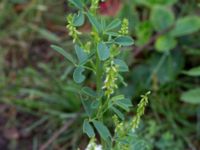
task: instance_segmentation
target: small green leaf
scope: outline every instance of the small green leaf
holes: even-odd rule
[[[121,100],[125,98],[124,95],[118,95],[113,97],[112,96],[111,101],[116,101]]]
[[[98,109],[100,101],[96,100],[94,101],[92,101],[91,106],[91,108],[96,109],[94,110]]]
[[[93,123],[95,127],[100,135],[105,141],[108,140],[109,137],[111,137],[110,131],[108,129],[102,122],[94,120]]]
[[[115,107],[111,107],[111,108],[117,115],[121,120],[124,120],[125,118],[122,112],[116,108]]]
[[[76,45],[75,44],[75,49],[79,62],[79,64],[83,64],[87,61],[89,57],[87,53],[85,52],[84,51],[80,46]]]
[[[75,64],[75,61],[71,55],[72,54],[67,53],[64,49],[60,47],[55,45],[51,45],[52,50],[53,49],[62,55],[68,60],[72,63]]]
[[[129,111],[129,107],[133,106],[132,105],[131,100],[127,98],[122,100],[116,101],[115,100],[115,104],[121,108],[127,111]]]
[[[101,32],[102,31],[100,22],[98,22],[98,21],[92,14],[88,12],[87,15],[89,20],[92,25],[96,30],[97,32]]]
[[[189,34],[196,32],[199,30],[200,30],[200,17],[196,16],[189,16],[182,18],[178,19],[175,25],[175,28],[171,31],[171,35],[175,37],[183,36]]]
[[[187,71],[183,71],[184,74],[191,76],[200,76],[200,66],[193,68]]]
[[[200,88],[195,88],[197,89],[193,89],[185,92],[181,95],[181,100],[185,102],[187,102],[193,104],[200,104]]]
[[[90,138],[95,136],[94,130],[91,124],[90,124],[88,120],[84,120],[83,127],[83,132],[87,134],[89,136],[87,137],[91,137]]]
[[[177,43],[176,39],[170,36],[164,35],[162,36],[160,36],[156,41],[155,46],[157,51],[162,52],[168,51],[173,49],[173,47],[174,49]]]
[[[130,46],[134,44],[134,40],[129,36],[121,36],[114,39],[114,41],[115,43],[120,45],[123,46]]]
[[[108,31],[112,30],[120,26],[121,24],[121,23],[120,19],[116,19],[114,20],[107,26],[105,30]]]
[[[110,54],[110,50],[109,49],[105,43],[102,42],[98,44],[98,49],[97,50],[99,58],[99,59],[103,61],[109,58]]]
[[[81,73],[83,73],[85,69],[82,67],[81,66],[77,67],[74,71],[73,76],[74,81],[77,83],[81,83],[85,80],[85,76]]]
[[[95,91],[89,87],[83,87],[81,90],[83,93],[87,95],[92,97],[96,97],[97,95]]]
[[[118,66],[118,70],[121,72],[128,72],[129,70],[129,69],[127,65],[123,60],[119,59],[114,59],[114,63]]]
[[[83,13],[81,12],[78,13],[78,14],[74,16],[73,21],[74,26],[79,27],[83,25],[85,20],[85,17]]]
[[[81,1],[82,0],[69,0],[70,2],[71,3],[76,7],[79,9],[82,9],[84,5],[83,4]]]
[[[157,5],[158,6],[153,7],[153,8],[150,19],[153,25],[155,30],[157,31],[161,31],[168,28],[173,25],[174,21],[174,15],[172,11],[166,7]]]
[[[91,100],[83,99],[81,96],[81,101],[85,111],[89,118],[90,117],[91,117],[95,111],[92,107],[91,104],[92,101]]]

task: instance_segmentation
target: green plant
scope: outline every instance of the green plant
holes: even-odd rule
[[[139,124],[141,117],[144,113],[145,106],[147,105],[149,92],[142,96],[142,100],[138,105],[137,113],[135,117],[131,117],[129,122],[125,121],[124,111],[129,112],[132,105],[131,100],[127,98],[117,90],[120,83],[121,84],[126,85],[122,76],[121,73],[128,71],[128,66],[120,56],[122,52],[121,48],[133,45],[134,41],[128,34],[128,20],[124,18],[122,22],[118,19],[115,19],[109,23],[102,16],[101,18],[97,15],[96,11],[98,7],[99,0],[92,0],[91,3],[84,2],[80,0],[70,0],[71,3],[79,10],[77,14],[69,14],[67,17],[67,28],[75,44],[75,50],[78,60],[78,62],[68,53],[60,47],[55,45],[50,46],[55,50],[60,53],[76,67],[73,74],[73,78],[76,83],[80,84],[87,80],[86,76],[87,70],[92,72],[91,82],[95,84],[95,89],[85,85],[80,91],[80,97],[84,108],[87,114],[87,118],[84,120],[83,127],[83,132],[87,134],[91,139],[88,149],[92,149],[96,145],[95,142],[98,136],[95,133],[95,128],[100,136],[101,142],[103,149],[130,149],[132,141],[130,135],[134,133]],[[86,16],[92,27],[92,30],[90,34],[90,41],[85,42],[81,41],[80,37],[82,33],[78,31],[78,27],[82,26],[86,20]],[[113,116],[113,120],[110,126],[115,126],[115,130],[110,131],[108,125],[105,124],[105,116],[108,115]]]

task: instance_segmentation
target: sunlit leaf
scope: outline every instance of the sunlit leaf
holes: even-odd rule
[[[192,89],[183,93],[181,96],[181,100],[188,103],[195,104],[200,104],[200,88],[195,88],[197,89]]]
[[[168,51],[173,49],[173,47],[174,49],[177,43],[176,39],[170,36],[164,35],[162,36],[160,36],[156,41],[155,46],[157,51],[162,52]]]
[[[184,71],[183,73],[190,76],[200,76],[200,66],[193,68],[187,71]]]

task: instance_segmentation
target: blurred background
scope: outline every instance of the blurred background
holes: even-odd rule
[[[60,46],[73,55],[75,55],[72,40],[68,35],[66,28],[66,18],[67,14],[77,11],[69,5],[67,0],[0,0],[0,150],[40,150],[44,149],[53,150],[76,150],[79,146],[81,150],[87,145],[88,141],[87,137],[82,133],[82,123],[85,115],[80,101],[78,92],[80,85],[75,84],[72,79],[73,66],[57,53],[50,48],[50,44],[55,44]],[[126,95],[132,98],[132,102],[136,106],[140,99],[140,95],[145,93],[148,90],[152,91],[149,104],[138,131],[138,136],[142,143],[148,146],[144,149],[167,150],[200,150],[200,0],[107,0],[104,2],[100,2],[98,12],[101,16],[111,20],[116,17],[129,19],[129,28],[131,36],[135,39],[135,45],[129,49],[124,51],[124,57],[128,62],[130,69],[129,73],[124,74],[128,86],[118,88]],[[80,37],[86,40],[90,30],[90,27],[87,22],[79,29],[86,34]],[[96,86],[90,80],[90,76],[88,76],[86,83],[92,87]],[[131,117],[136,110],[132,110]],[[112,117],[108,116],[108,120]]]

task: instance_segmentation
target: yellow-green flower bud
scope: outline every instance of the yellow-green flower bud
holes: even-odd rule
[[[69,35],[72,36],[73,40],[74,43],[78,38],[78,35],[82,34],[80,33],[82,32],[79,32],[73,24],[73,15],[71,14],[70,13],[67,17],[67,26],[66,26],[69,32]]]
[[[127,35],[129,31],[129,23],[128,19],[124,18],[122,22],[121,28],[119,32],[121,35]]]

